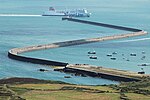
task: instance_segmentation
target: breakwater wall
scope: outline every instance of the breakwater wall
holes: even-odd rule
[[[21,53],[33,51],[38,50],[47,49],[54,48],[63,47],[77,45],[90,43],[102,41],[105,41],[117,39],[126,38],[130,37],[144,35],[148,33],[144,31],[139,31],[141,32],[137,32],[125,34],[116,35],[103,37],[93,38],[86,39],[74,40],[70,41],[60,42],[49,44],[44,45],[30,46],[28,47],[16,48],[9,50],[8,55],[8,57],[16,60],[28,62],[39,64],[51,65],[56,66],[65,66],[69,63],[64,62],[54,61],[41,59],[29,57],[24,57],[26,56],[18,55]]]
[[[66,66],[68,63],[56,61],[48,60],[41,59],[28,57],[23,56],[19,55],[15,55],[10,52],[8,52],[8,57],[13,59],[21,61],[28,62],[36,64],[50,65],[55,66]]]
[[[70,68],[64,68],[63,70],[64,72],[75,73],[80,75],[81,74],[83,76],[87,75],[88,76],[94,77],[98,77],[111,80],[116,81],[122,82],[121,81],[125,82],[136,81],[140,81],[140,79],[136,78],[127,77],[119,75],[112,75],[108,73],[97,72],[91,71],[88,70],[88,71],[84,69]]]
[[[9,58],[21,61],[33,63],[40,64],[56,66],[66,66],[69,64],[66,62],[62,62],[50,60],[47,60],[38,58],[28,57],[19,54],[26,52],[34,51],[36,50],[49,49],[63,47],[77,45],[90,43],[104,41],[112,40],[117,39],[132,37],[144,35],[148,34],[147,32],[139,29],[128,28],[126,27],[110,25],[106,25],[98,23],[93,22],[83,21],[75,19],[74,21],[85,23],[101,26],[107,27],[109,28],[113,28],[125,30],[131,31],[131,33],[115,35],[111,36],[100,37],[94,38],[84,39],[76,40],[61,42],[54,43],[41,45],[32,46],[19,48],[15,48],[8,51],[8,56]],[[111,79],[113,77],[114,79],[117,78],[116,80],[120,80],[125,76],[121,75],[119,76],[108,74],[112,71],[109,72],[104,74],[105,73],[101,73],[95,74],[101,76],[104,78]],[[95,73],[88,71],[84,69],[80,70],[82,69],[69,68],[71,69],[75,69],[77,71],[81,71],[83,72],[94,76]],[[126,81],[131,80],[135,80],[134,78],[127,76],[122,80]],[[73,19],[68,19],[71,20]]]
[[[62,20],[66,20],[70,21],[77,22],[81,23],[94,25],[103,27],[112,28],[116,29],[129,31],[136,32],[143,31],[141,29],[131,28],[122,26],[107,24],[98,22],[88,21],[77,19],[73,18],[69,18],[65,17],[66,18],[62,18]]]
[[[72,73],[75,73],[75,75],[88,76],[94,77],[98,77],[107,79],[117,81],[122,81],[126,82],[133,81],[138,81],[142,79],[144,77],[149,77],[150,75],[143,74],[139,74],[134,72],[127,71],[115,69],[102,67],[100,66],[94,66],[86,64],[68,64],[65,68],[59,69],[55,68],[57,69],[53,69],[56,71],[60,71]]]

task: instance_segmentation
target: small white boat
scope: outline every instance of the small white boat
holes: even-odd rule
[[[112,54],[117,54],[117,52],[113,52]]]
[[[150,64],[146,63],[142,63],[144,64],[140,64],[137,66],[150,66]]]
[[[111,54],[107,54],[107,56],[111,57],[113,55]]]
[[[91,56],[88,58],[93,59],[97,59],[97,56]]]
[[[142,54],[145,54],[145,51],[142,51]]]
[[[76,17],[90,17],[91,13],[89,13],[86,9],[82,9],[68,10],[55,10],[52,6],[51,8],[50,6],[49,11],[45,11],[42,15],[43,16],[63,16]]]
[[[130,61],[128,58],[126,61]]]
[[[96,54],[96,52],[94,51],[89,51],[88,54]]]
[[[136,56],[136,54],[135,53],[131,53],[130,56]]]
[[[113,57],[109,59],[113,60],[117,60],[116,59],[115,57]]]

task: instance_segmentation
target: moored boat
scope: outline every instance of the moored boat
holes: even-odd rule
[[[109,59],[113,60],[117,60],[116,59],[115,57],[113,57]]]
[[[136,56],[136,54],[135,53],[131,53],[130,56]]]
[[[89,51],[88,54],[96,54],[96,52],[94,51]]]
[[[88,58],[93,59],[97,59],[97,56],[91,56]]]
[[[107,56],[111,57],[113,55],[111,54],[107,54]]]
[[[112,54],[117,54],[117,52],[113,52]]]

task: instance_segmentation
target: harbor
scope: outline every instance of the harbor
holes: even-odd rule
[[[98,67],[93,68],[93,67],[88,68],[86,67],[77,66],[73,67],[69,64],[67,62],[63,62],[48,60],[41,59],[32,57],[28,57],[20,55],[18,55],[25,52],[29,52],[37,50],[48,49],[63,47],[77,45],[85,44],[89,43],[100,42],[112,40],[126,38],[140,36],[148,34],[147,32],[139,29],[129,28],[120,26],[116,26],[108,24],[105,24],[105,27],[112,28],[116,28],[118,29],[131,31],[131,33],[115,35],[111,36],[107,36],[94,38],[83,39],[75,40],[70,41],[60,42],[49,44],[33,46],[26,47],[20,48],[16,48],[9,50],[8,55],[9,58],[22,61],[39,64],[49,65],[54,66],[58,66],[65,67],[67,66],[67,68],[75,70],[81,72],[79,71],[86,73],[94,73],[93,75],[96,73],[96,77],[97,75],[103,78],[110,79],[118,81],[136,81],[140,79],[143,75],[136,73],[132,73],[132,75],[129,75],[129,72],[122,71],[118,71],[117,69],[110,70],[110,69],[101,70],[96,70],[98,68]],[[73,20],[84,23],[93,24],[93,22],[95,26],[95,22],[73,19],[71,17],[71,20]],[[96,55],[95,57],[91,56],[90,59],[97,59]],[[96,23],[96,25],[101,26],[101,23]],[[117,58],[113,58],[111,59],[115,59]],[[99,67],[99,68],[101,69],[101,67]],[[70,20],[69,18],[68,20]],[[90,51],[89,53],[91,53]],[[68,64],[69,66],[68,68]],[[135,77],[136,76],[138,77]]]

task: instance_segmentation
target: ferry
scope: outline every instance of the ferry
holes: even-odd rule
[[[90,17],[91,13],[89,13],[86,9],[82,9],[68,10],[56,10],[52,7],[50,7],[48,11],[46,11],[41,15],[44,16],[63,16],[76,17]]]

